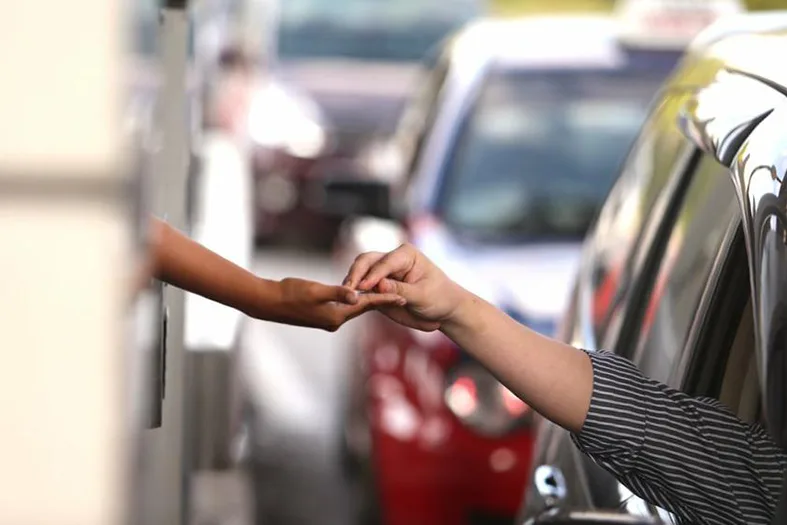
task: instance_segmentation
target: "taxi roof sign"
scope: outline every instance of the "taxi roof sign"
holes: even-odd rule
[[[737,0],[620,0],[615,7],[615,14],[621,25],[621,39],[626,43],[651,47],[683,48],[689,45],[694,38],[706,28],[721,18],[746,12],[743,4]]]

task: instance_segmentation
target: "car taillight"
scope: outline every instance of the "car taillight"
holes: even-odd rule
[[[466,418],[471,416],[477,408],[478,404],[477,390],[474,381],[468,377],[461,377],[448,387],[446,394],[446,401],[450,409],[459,417]]]
[[[501,398],[502,397],[504,406],[510,415],[517,418],[521,416],[527,415],[530,410],[529,406],[506,387],[500,383]]]
[[[504,386],[479,364],[473,361],[465,361],[448,371],[444,399],[446,405],[456,418],[466,426],[479,434],[491,437],[498,437],[528,425],[532,420],[532,409]]]

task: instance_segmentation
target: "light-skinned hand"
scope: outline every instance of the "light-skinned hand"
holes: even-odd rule
[[[359,255],[352,265],[344,281],[344,285],[364,292],[371,291],[384,294],[395,294],[406,299],[406,305],[398,306],[383,306],[376,308],[393,320],[406,326],[424,331],[439,330],[443,324],[450,321],[467,298],[468,294],[465,290],[451,280],[433,263],[412,245],[406,243],[390,253],[370,252]]]

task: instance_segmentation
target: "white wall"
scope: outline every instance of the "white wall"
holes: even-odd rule
[[[123,396],[124,379],[122,322],[125,305],[125,277],[131,268],[129,218],[126,213],[119,117],[120,14],[118,0],[0,0],[0,227],[0,429],[0,523],[19,525],[108,525],[122,523],[126,498],[127,411]]]

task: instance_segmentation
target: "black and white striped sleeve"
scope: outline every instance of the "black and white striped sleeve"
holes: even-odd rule
[[[683,522],[699,524],[769,524],[779,495],[786,458],[761,426],[746,424],[715,400],[691,397],[644,376],[629,360],[608,352],[587,352],[593,364],[594,382],[591,404],[582,431],[572,436],[576,445],[639,497],[672,513]]]

